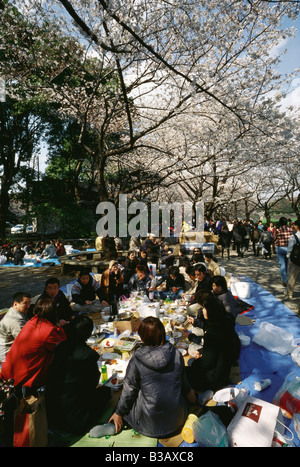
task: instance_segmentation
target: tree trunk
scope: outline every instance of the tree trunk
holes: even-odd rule
[[[10,202],[9,193],[9,187],[10,189],[9,183],[7,183],[5,175],[3,175],[2,178],[1,188],[0,195],[0,238],[5,240],[6,236],[6,223],[9,207],[9,200]]]
[[[100,154],[97,159],[97,184],[98,196],[99,202],[108,201],[108,195],[106,187],[105,178],[106,158],[105,156]]]

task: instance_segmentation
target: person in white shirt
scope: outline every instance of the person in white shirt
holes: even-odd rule
[[[294,222],[294,227],[295,235],[291,235],[288,245],[287,250],[287,258],[289,259],[288,268],[288,279],[286,292],[284,298],[289,299],[293,299],[293,294],[294,288],[300,273],[300,266],[293,263],[290,259],[290,255],[292,251],[293,247],[296,243],[295,234],[300,242],[300,221],[299,219]]]
[[[8,351],[19,333],[27,321],[27,317],[26,316],[30,306],[31,302],[31,297],[28,293],[24,292],[17,292],[13,298],[13,305],[4,316],[0,322],[0,362],[3,362]]]

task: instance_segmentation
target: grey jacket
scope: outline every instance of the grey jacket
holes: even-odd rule
[[[149,437],[166,438],[184,425],[187,415],[187,401],[185,395],[190,388],[185,377],[184,362],[182,355],[171,343],[167,342],[160,346],[154,347],[144,346],[136,350],[128,365],[121,396],[115,412],[122,416],[127,423],[139,433]]]
[[[4,316],[0,322],[0,362],[3,362],[7,353],[15,339],[27,321],[26,315],[17,311],[12,306]]]

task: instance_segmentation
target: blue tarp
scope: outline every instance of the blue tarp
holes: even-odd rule
[[[254,309],[249,312],[245,315],[249,318],[255,320],[253,325],[246,326],[236,324],[236,331],[250,337],[250,346],[241,348],[239,363],[240,367],[241,383],[235,386],[238,388],[246,388],[253,397],[272,403],[275,395],[284,382],[287,375],[294,373],[300,377],[300,367],[292,359],[290,354],[283,356],[278,353],[270,351],[252,341],[254,335],[258,333],[262,322],[268,322],[293,334],[295,339],[300,337],[300,319],[288,308],[274,296],[262,287],[247,277],[242,278],[250,283],[251,291],[251,297],[246,299],[247,303],[254,305]],[[254,382],[268,378],[271,380],[271,385],[263,391],[259,392],[254,389]],[[293,433],[294,437],[293,442],[297,448],[300,446],[300,441],[295,431],[293,421],[284,417],[284,423]],[[198,443],[190,444],[184,442],[179,446],[184,447],[197,447]],[[289,432],[286,437],[290,437]]]
[[[14,265],[14,264],[10,262],[6,262],[6,263],[0,265],[0,267],[10,267],[15,268],[34,267],[48,267],[54,265],[59,265],[61,264],[58,258],[53,258],[49,259],[41,259],[41,261],[39,262],[27,262],[27,261],[22,265]]]

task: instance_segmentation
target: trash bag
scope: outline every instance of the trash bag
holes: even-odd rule
[[[281,355],[288,355],[294,350],[295,346],[293,342],[294,338],[292,334],[284,329],[267,322],[261,322],[259,332],[253,337],[252,341],[270,351],[278,353]]]
[[[209,411],[203,415],[198,418],[198,420],[193,423],[193,430],[195,441],[202,447],[228,447],[229,443],[227,434],[227,430],[225,426],[222,422],[219,416]]]

